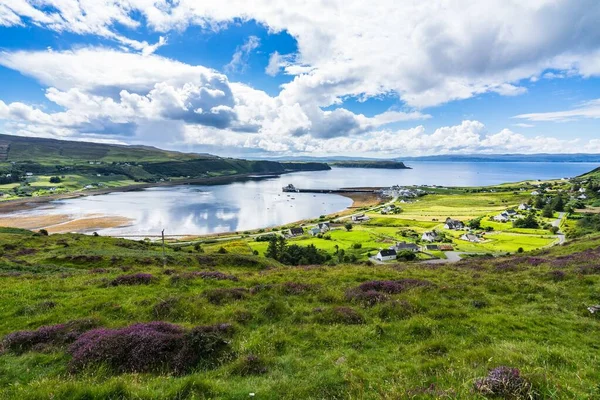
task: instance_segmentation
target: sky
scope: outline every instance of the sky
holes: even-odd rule
[[[416,0],[367,2],[358,0],[249,1],[235,0],[0,0],[0,133],[16,135],[127,144],[142,144],[177,150],[203,152],[236,157],[266,157],[299,155],[328,156],[337,155],[387,158],[438,154],[521,153],[600,153],[600,3],[596,0],[487,0],[483,3],[464,0]]]

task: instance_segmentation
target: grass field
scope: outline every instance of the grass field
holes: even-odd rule
[[[482,399],[486,397],[474,390],[474,381],[501,365],[519,368],[532,387],[529,393],[537,398],[574,399],[600,397],[596,333],[600,327],[600,319],[584,308],[598,302],[599,273],[585,269],[587,259],[596,257],[600,239],[592,238],[553,248],[537,256],[535,264],[524,259],[472,260],[453,266],[427,267],[418,264],[373,266],[350,264],[321,267],[285,267],[266,259],[232,254],[207,255],[167,249],[167,268],[163,268],[160,246],[100,237],[73,235],[36,236],[14,229],[0,229],[0,336],[21,330],[92,317],[99,325],[114,328],[158,319],[186,327],[230,322],[233,327],[229,348],[216,365],[198,367],[183,375],[155,372],[135,373],[115,371],[105,366],[93,366],[82,372],[69,371],[70,356],[65,345],[42,346],[20,353],[5,350],[0,356],[0,399],[170,399],[243,398],[284,399],[353,398],[375,399],[420,398]],[[345,293],[365,281],[415,279],[428,282],[425,286],[406,289],[371,306],[349,299]],[[107,284],[120,275],[145,272],[156,278],[148,285],[114,286]],[[173,279],[184,272],[214,270],[235,276],[237,280]],[[244,288],[244,296],[215,303],[207,296],[216,289]],[[260,361],[261,369],[246,369],[249,358]],[[561,275],[552,273],[559,254]],[[368,232],[351,232],[366,242]],[[289,292],[289,282],[305,284]]]

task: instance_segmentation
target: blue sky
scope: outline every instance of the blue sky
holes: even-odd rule
[[[431,154],[600,152],[600,28],[596,22],[600,9],[595,2],[542,1],[520,5],[493,0],[483,5],[466,5],[458,0],[418,7],[383,1],[371,6],[358,1],[335,2],[308,1],[290,5],[259,1],[251,7],[243,2],[157,2],[100,0],[90,4],[73,0],[39,1],[17,0],[0,7],[0,130],[9,134],[148,145],[191,151],[207,151],[221,155],[343,155],[393,157]]]

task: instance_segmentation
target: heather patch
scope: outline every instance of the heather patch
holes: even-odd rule
[[[246,297],[247,289],[243,288],[218,288],[216,289],[207,290],[204,294],[210,303],[218,305],[224,304],[224,303],[243,299]]]
[[[229,275],[218,271],[197,271],[193,272],[186,272],[172,275],[170,280],[172,284],[183,283],[181,282],[191,281],[199,278],[207,280],[223,280],[240,281],[237,277],[233,275]]]
[[[156,278],[152,274],[144,273],[138,273],[136,274],[122,275],[117,277],[110,282],[110,286],[120,286],[124,285],[128,286],[137,285],[146,285],[150,284],[154,282]]]
[[[584,275],[589,275],[600,274],[600,265],[582,265],[584,266],[580,266],[577,270],[578,273]]]
[[[500,366],[490,371],[486,377],[476,380],[474,386],[475,390],[486,396],[499,397],[509,399],[517,399],[532,398],[532,385],[523,377],[518,369],[504,366]]]
[[[232,328],[227,324],[208,326],[199,326],[187,331],[179,326],[163,322],[151,322],[132,325],[124,328],[114,329],[101,328],[89,331],[82,335],[70,346],[69,351],[72,356],[70,367],[73,371],[79,371],[92,366],[104,365],[118,373],[131,372],[170,372],[179,374],[187,372],[203,363],[208,364],[216,361],[229,347],[228,336]]]
[[[364,317],[357,311],[350,307],[343,306],[326,309],[315,309],[316,316],[316,320],[321,323],[330,324],[339,324],[356,325],[365,323]]]
[[[296,282],[285,282],[282,286],[282,290],[284,294],[289,295],[298,295],[306,293],[312,291],[314,287],[312,285]]]
[[[346,299],[353,302],[368,306],[372,306],[378,303],[387,301],[389,297],[385,294],[375,290],[364,291],[359,289],[349,289],[346,293]]]
[[[97,326],[97,321],[90,319],[84,319],[80,320],[75,320],[60,324],[39,327],[37,330],[27,330],[14,332],[4,337],[2,343],[4,349],[17,353],[21,353],[32,350],[40,350],[47,347],[62,346],[73,342],[82,334],[86,331]]]
[[[556,282],[564,280],[566,278],[566,274],[564,271],[558,270],[553,270],[549,272],[548,273],[549,278]]]
[[[431,286],[431,282],[425,280],[413,279],[402,279],[400,280],[383,280],[368,281],[361,284],[356,288],[360,291],[365,292],[375,291],[390,294],[396,294],[412,288]]]

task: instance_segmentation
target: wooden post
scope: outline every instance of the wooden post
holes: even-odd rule
[[[166,267],[166,262],[165,247],[165,243],[164,228],[161,232],[162,240],[162,245],[163,263],[163,267]]]

